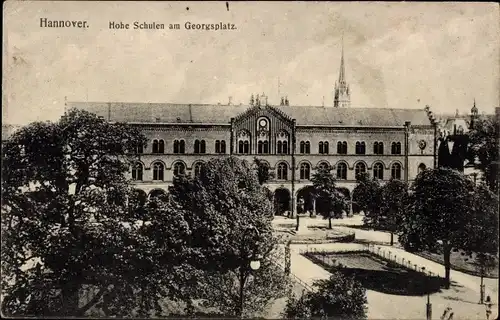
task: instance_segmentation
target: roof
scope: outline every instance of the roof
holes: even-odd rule
[[[113,122],[160,123],[188,123],[211,124],[229,124],[231,119],[248,110],[250,106],[244,105],[183,104],[163,103],[83,102],[67,102],[67,107],[86,110]],[[275,107],[291,118],[296,120],[297,125],[354,126],[403,126],[407,120],[413,125],[431,125],[426,113],[423,109],[362,108],[342,108],[307,106],[280,106]]]

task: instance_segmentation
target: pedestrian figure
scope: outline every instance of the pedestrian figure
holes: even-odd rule
[[[492,304],[490,296],[488,295],[485,302],[486,312],[486,319],[489,320],[490,315],[491,317],[492,309]]]
[[[442,320],[451,320],[453,316],[452,308],[448,306],[444,311],[443,315],[439,318]]]

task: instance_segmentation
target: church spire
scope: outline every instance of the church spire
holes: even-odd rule
[[[334,107],[350,107],[350,92],[349,87],[346,82],[345,73],[344,49],[344,36],[342,33],[341,44],[341,58],[340,65],[339,78],[338,83],[335,84],[334,95]]]
[[[342,33],[342,37],[341,54],[341,59],[339,77],[339,84],[345,83],[345,73],[344,56],[344,44],[343,35]]]

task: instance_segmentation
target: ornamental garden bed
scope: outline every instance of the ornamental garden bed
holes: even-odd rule
[[[361,282],[366,289],[377,291],[382,293],[398,295],[419,296],[440,291],[441,287],[444,286],[444,279],[434,276],[430,276],[405,267],[366,251],[356,251],[352,252],[310,252],[303,254],[307,258],[331,272],[335,271],[339,271],[348,276],[353,276],[356,280]]]

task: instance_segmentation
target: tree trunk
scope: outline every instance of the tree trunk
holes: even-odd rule
[[[241,266],[240,269],[240,288],[239,297],[238,316],[239,318],[243,318],[244,310],[244,289],[246,277],[245,276],[245,272],[243,266]]]
[[[77,286],[73,284],[66,284],[62,289],[62,297],[63,307],[61,316],[66,316],[73,317],[78,315],[79,299],[79,291]]]
[[[329,229],[332,229],[332,223],[331,219],[332,219],[330,214],[329,219]]]
[[[394,242],[394,235],[392,231],[390,234],[390,245],[393,246]]]
[[[450,274],[451,264],[450,260],[451,250],[451,245],[447,243],[444,243],[443,246],[444,261],[445,271],[445,285],[446,289],[449,289],[450,285]]]

